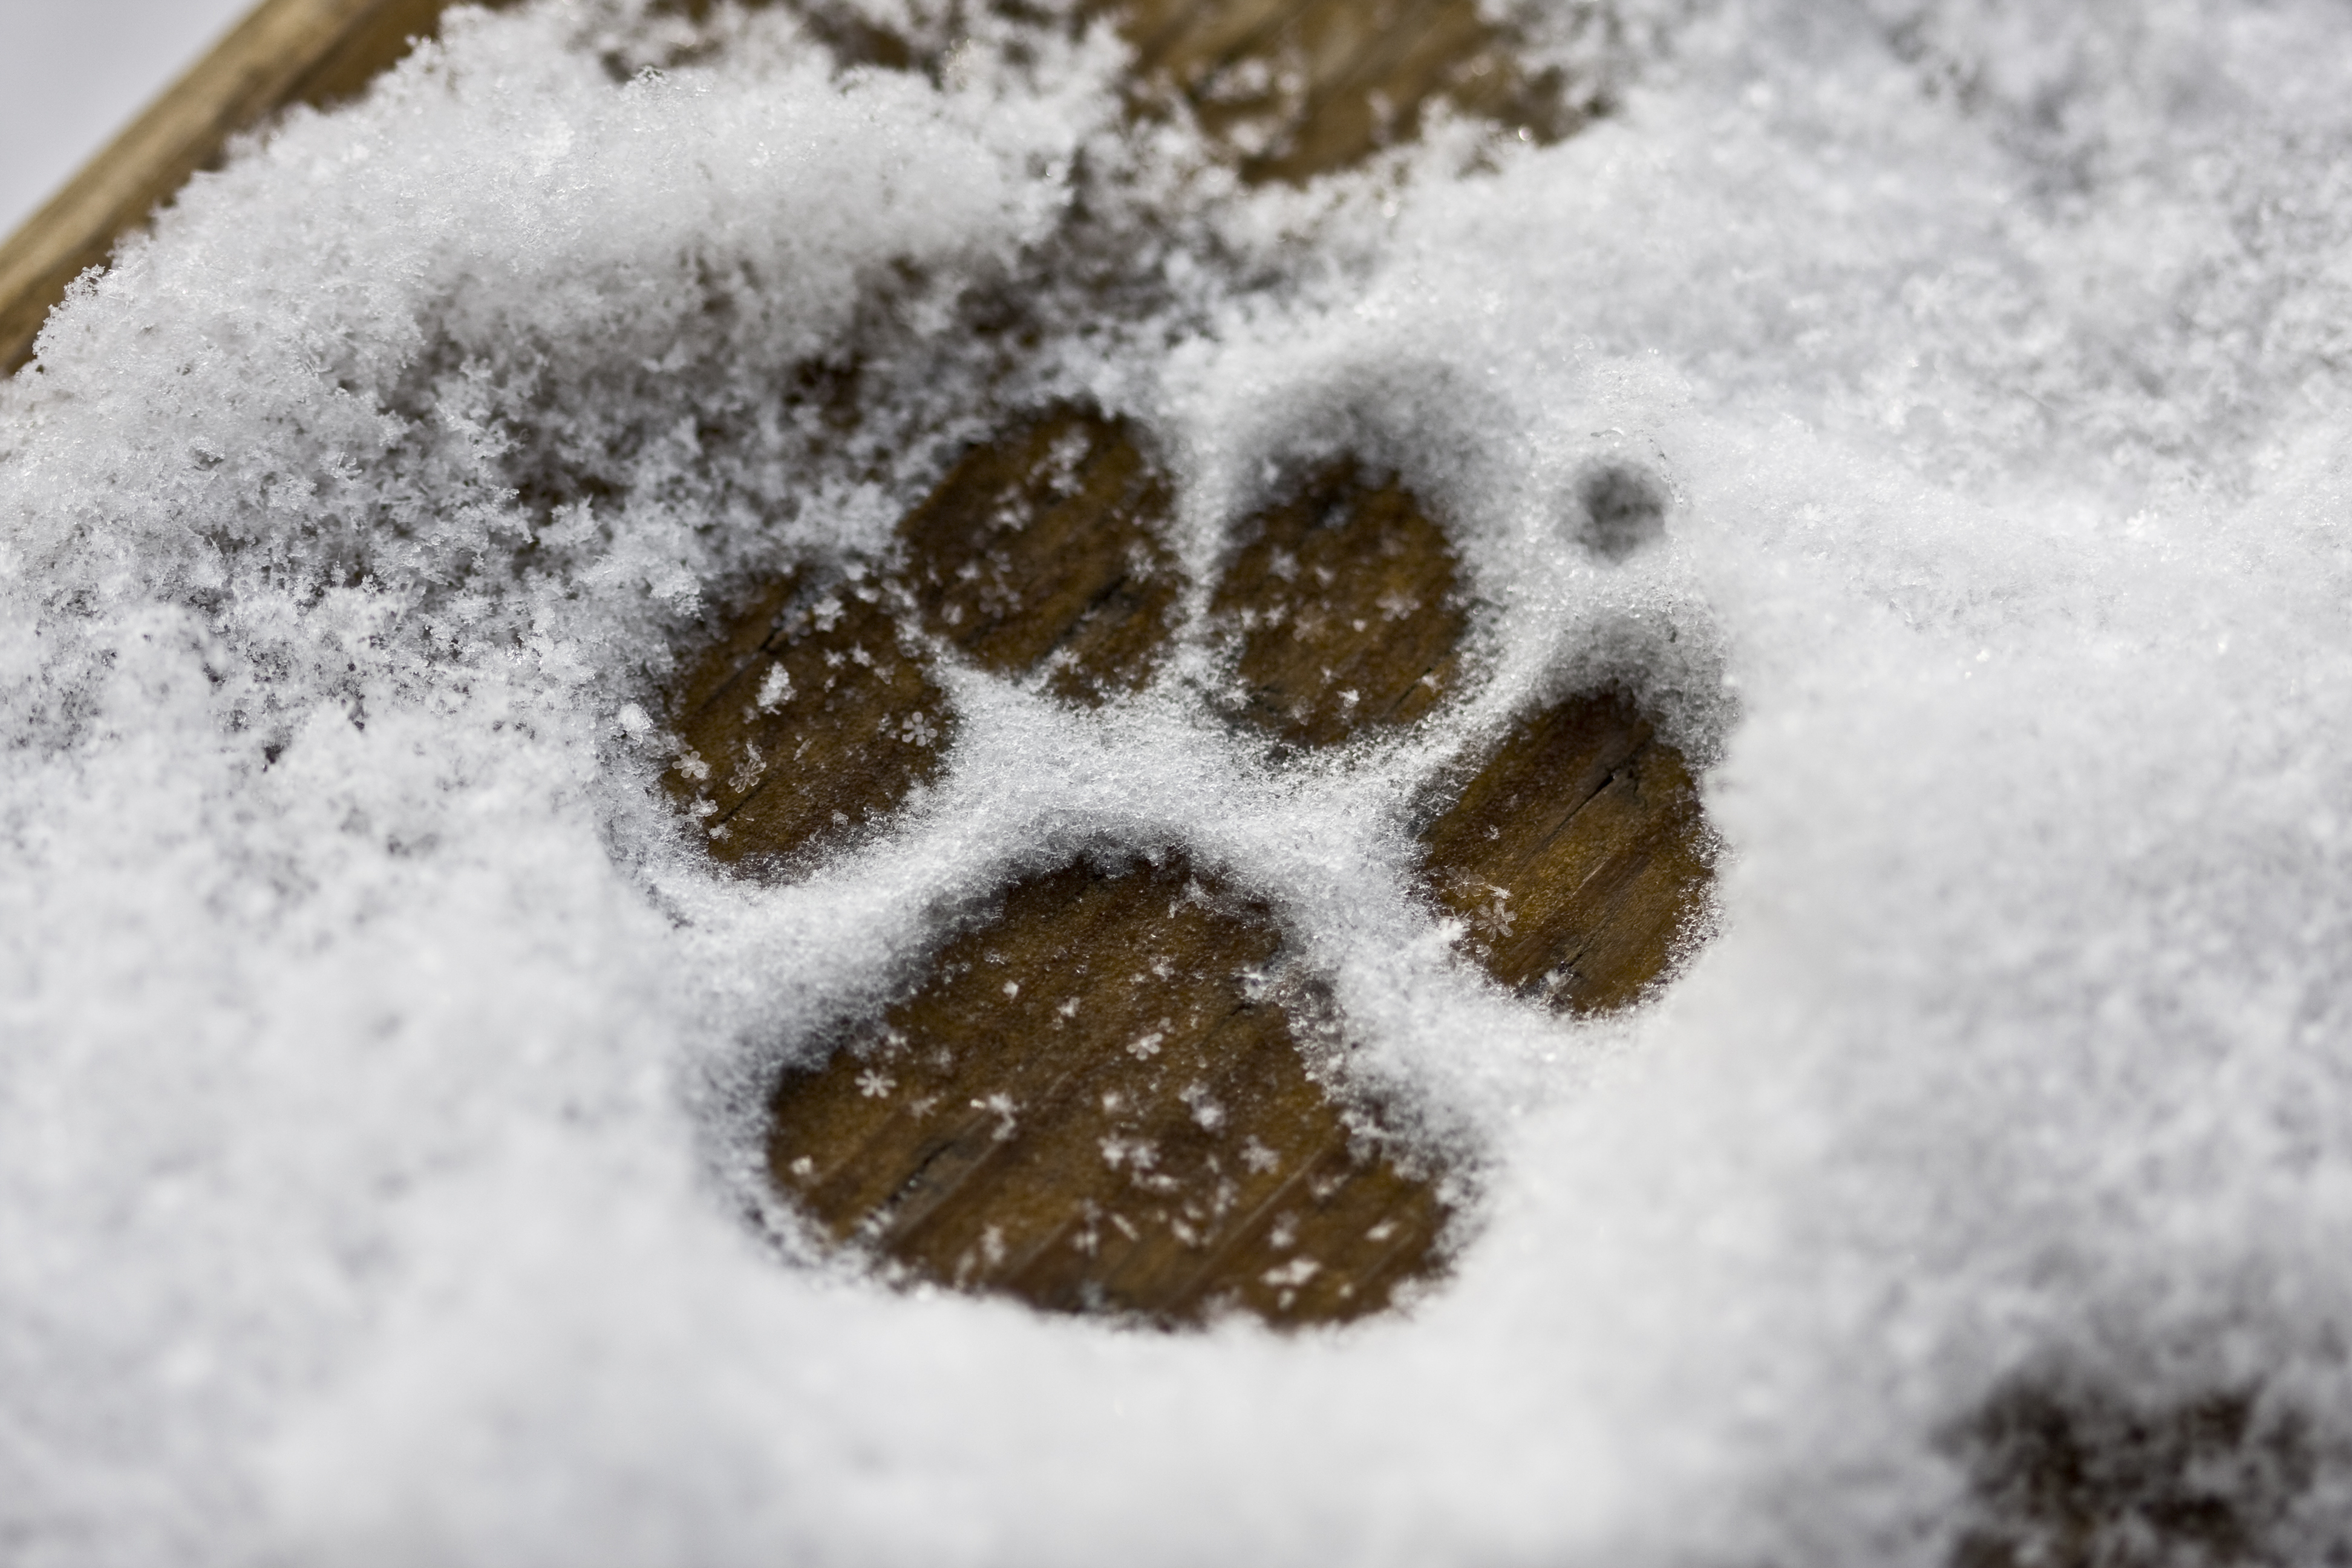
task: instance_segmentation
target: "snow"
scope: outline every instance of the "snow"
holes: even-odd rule
[[[469,16],[357,105],[250,142],[63,308],[0,402],[0,1546],[9,1563],[1944,1563],[1978,1510],[1959,1433],[2021,1379],[2147,1413],[2241,1396],[2295,1457],[2294,1485],[2243,1483],[2255,1550],[2308,1563],[2352,1538],[2352,559],[2347,531],[2352,24],[2324,0],[1627,5],[1621,109],[1561,146],[1478,149],[1467,126],[1306,191],[1235,189],[1181,126],[1119,140],[1114,40],[1038,46],[980,29],[943,82],[830,65],[783,16],[720,16],[721,47],[649,76],[685,25],[617,0]],[[1402,1314],[1332,1333],[1160,1335],[877,1282],[747,1225],[758,1084],[828,1020],[883,994],[945,910],[1105,835],[1243,868],[1327,965],[1362,1057],[1476,1172],[1473,1225],[1452,1278]],[[1197,617],[1232,523],[1282,475],[1343,445],[1398,468],[1453,528],[1478,596],[1484,686],[1447,731],[1277,768],[1208,718],[1198,637],[1138,698],[1085,712],[965,670],[949,773],[891,834],[782,887],[714,873],[656,784],[673,641],[763,566],[876,545],[986,416],[984,393],[1091,395],[1153,430],[1183,485],[1180,539]],[[1403,885],[1416,784],[1536,693],[1605,675],[1639,684],[1697,758],[1726,852],[1718,934],[1659,1002],[1601,1024],[1538,1016],[1481,984]],[[1055,226],[1081,206],[1091,253],[1160,283],[1135,310],[1055,283]],[[1035,357],[1006,374],[971,312],[1011,296],[1044,325]],[[1601,471],[1666,500],[1636,548],[1594,521]],[[835,439],[807,372],[856,363],[866,422]]]

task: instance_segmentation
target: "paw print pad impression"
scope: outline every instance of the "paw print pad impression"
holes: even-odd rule
[[[1182,844],[1089,842],[1042,868],[1014,872],[977,913],[940,918],[929,958],[873,1015],[845,1020],[819,1067],[787,1068],[768,1099],[767,1177],[823,1245],[867,1256],[884,1278],[1014,1296],[1041,1309],[1187,1325],[1241,1311],[1282,1326],[1354,1320],[1435,1285],[1468,1185],[1351,1067],[1351,1026],[1274,890]],[[877,560],[805,563],[775,577],[686,668],[670,711],[680,750],[664,782],[712,859],[743,876],[788,879],[897,829],[917,794],[957,766],[958,680],[1009,681],[1091,723],[1158,681],[1180,690],[1260,767],[1316,789],[1319,768],[1412,737],[1444,742],[1476,697],[1475,605],[1449,531],[1397,475],[1346,453],[1309,468],[1231,524],[1221,563],[1196,611],[1171,538],[1180,491],[1134,421],[1061,404],[1014,420],[961,453]],[[1460,954],[1527,1006],[1586,1016],[1628,1006],[1668,973],[1706,905],[1710,841],[1691,768],[1627,690],[1611,683],[1533,703],[1420,788],[1413,898]],[[1580,527],[1561,540],[1606,570],[1664,528],[1663,488],[1629,468],[1585,483]],[[1213,678],[1177,674],[1188,637]]]

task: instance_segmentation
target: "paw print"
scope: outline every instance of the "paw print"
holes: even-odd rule
[[[999,697],[1054,704],[1108,740],[1145,731],[1268,811],[1314,815],[1356,764],[1412,773],[1413,893],[1427,928],[1529,1006],[1586,1015],[1625,1005],[1658,984],[1706,907],[1709,840],[1689,768],[1630,696],[1607,685],[1529,704],[1500,734],[1480,709],[1479,625],[1501,613],[1473,593],[1443,519],[1368,453],[1328,452],[1230,524],[1207,583],[1192,583],[1174,547],[1180,495],[1147,427],[1097,407],[1034,406],[964,452],[873,559],[806,561],[772,580],[688,667],[668,704],[677,751],[665,783],[713,860],[740,876],[790,879],[925,828],[926,802],[1024,765],[989,746]],[[772,1093],[766,1150],[774,1187],[818,1238],[871,1258],[884,1276],[1015,1295],[1043,1308],[1191,1323],[1238,1310],[1282,1325],[1349,1319],[1396,1303],[1441,1271],[1466,1200],[1466,1172],[1414,1139],[1355,1065],[1358,1039],[1280,879],[1177,833],[1039,853],[980,913],[933,911],[934,949],[886,1005],[814,1045],[824,1066],[785,1073]],[[1553,142],[1608,109],[1611,47],[1569,17],[1546,24],[1578,69],[1522,65],[1521,15],[1456,0],[1317,0],[1239,25],[1231,7],[1118,0],[1071,16],[1116,18],[1134,54],[1124,102],[1139,158],[1162,130],[1187,126],[1242,184],[1307,184],[1465,116],[1519,143]],[[1569,547],[1604,565],[1638,554],[1664,529],[1667,493],[1639,465],[1609,463],[1587,472]],[[845,62],[952,75],[952,39],[887,35],[814,0],[803,14]],[[1087,309],[1158,295],[1156,261],[1103,289],[1128,241],[1088,225],[1084,201],[1071,216]],[[1072,280],[1052,261],[1032,279],[1058,300]]]
[[[879,1013],[847,1023],[823,1067],[789,1072],[773,1089],[766,1149],[772,1181],[821,1237],[874,1257],[887,1276],[1017,1296],[1045,1309],[1191,1322],[1241,1310],[1281,1325],[1350,1319],[1395,1303],[1442,1271],[1464,1184],[1350,1073],[1349,1024],[1270,889],[1184,845],[1099,843],[1012,881],[978,917],[942,921],[929,963]],[[1083,714],[1127,703],[1157,682],[1205,708],[1255,769],[1291,773],[1311,797],[1318,763],[1456,728],[1481,677],[1473,632],[1479,615],[1448,533],[1400,479],[1349,456],[1306,473],[1233,525],[1206,598],[1192,600],[1171,539],[1178,490],[1135,422],[1074,405],[1041,409],[966,451],[899,526],[887,558],[802,565],[776,579],[688,669],[670,714],[680,746],[665,783],[714,860],[743,876],[791,879],[856,843],[893,834],[959,763],[956,684],[977,672]],[[1706,904],[1710,842],[1690,768],[1626,693],[1607,688],[1534,704],[1482,750],[1465,745],[1417,792],[1419,900],[1432,922],[1451,922],[1462,958],[1533,1005],[1583,1015],[1625,1006],[1661,981]],[[1612,563],[1646,546],[1664,527],[1666,491],[1639,467],[1617,463],[1586,475],[1569,547]]]

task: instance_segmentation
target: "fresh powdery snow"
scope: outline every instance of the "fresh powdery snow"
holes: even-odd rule
[[[1925,1564],[2037,1560],[2077,1505],[2105,1510],[2101,1563],[2345,1562],[2352,1529],[2352,13],[2334,0],[1637,0],[1601,29],[1531,9],[1528,46],[1613,75],[1609,114],[1549,148],[1460,122],[1308,188],[1239,186],[1181,120],[1129,126],[1109,31],[978,25],[933,75],[844,68],[782,11],[688,23],[632,0],[562,0],[455,25],[348,109],[297,112],[191,186],[49,321],[36,363],[0,387],[0,1563],[64,1564]],[[1362,1062],[1472,1175],[1450,1272],[1406,1310],[1338,1331],[1171,1333],[882,1283],[759,1222],[758,1091],[820,1026],[898,984],[948,910],[1085,834],[1188,846],[1273,902],[1329,973]],[[1402,469],[1456,534],[1475,594],[1487,697],[1405,747],[1275,768],[1201,717],[1199,653],[1083,724],[1037,691],[961,679],[953,767],[892,829],[784,882],[719,874],[659,787],[672,662],[732,591],[788,561],[869,550],[1000,411],[1076,395],[1137,418],[1183,482],[1181,556],[1197,582],[1286,455],[1343,442]],[[1701,763],[1722,855],[1714,934],[1665,994],[1613,1021],[1556,1020],[1492,989],[1407,893],[1409,781],[1542,686],[1583,677],[1635,685]],[[1673,489],[1665,538],[1614,564],[1571,547],[1575,494],[1599,459],[1631,457]]]

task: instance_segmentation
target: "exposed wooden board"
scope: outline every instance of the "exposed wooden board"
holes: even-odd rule
[[[1580,693],[1546,707],[1518,722],[1451,805],[1423,832],[1424,883],[1434,899],[1464,920],[1471,953],[1503,984],[1556,1008],[1584,1013],[1609,1011],[1634,1002],[1664,973],[1705,912],[1712,872],[1710,838],[1695,781],[1681,753],[1658,740],[1648,720],[1622,693]]]
[[[1139,79],[1181,95],[1207,132],[1232,150],[1245,179],[1298,182],[1359,162],[1384,146],[1412,142],[1432,105],[1439,101],[1548,142],[1570,133],[1596,110],[1596,96],[1578,97],[1557,71],[1524,69],[1510,29],[1484,16],[1474,0],[1152,0],[1094,7],[1117,17],[1138,54]]]
[[[1132,425],[1064,407],[1051,410],[998,438],[973,447],[898,531],[912,565],[912,591],[927,629],[985,668],[1013,677],[1050,666],[1054,689],[1067,697],[1094,701],[1116,689],[1133,689],[1147,679],[1168,639],[1180,578],[1164,537],[1172,504],[1171,484],[1142,450]]]
[[[1013,886],[994,917],[944,946],[922,983],[813,1075],[788,1078],[775,1095],[770,1160],[782,1184],[836,1241],[855,1241],[923,1279],[1019,1296],[1048,1310],[1124,1312],[1176,1323],[1238,1309],[1278,1323],[1342,1321],[1384,1306],[1399,1284],[1430,1272],[1445,1208],[1428,1175],[1360,1110],[1344,1116],[1301,1052],[1333,1049],[1322,1001],[1272,916],[1169,852],[1158,863],[1073,864]]]
[[[41,324],[76,276],[104,261],[120,237],[139,226],[195,172],[216,162],[228,138],[295,102],[323,103],[355,91],[407,50],[408,39],[434,32],[444,0],[266,0],[102,151],[0,247],[0,374],[14,371],[29,358]]]
[[[938,772],[956,721],[903,616],[903,595],[869,576],[794,572],[772,585],[690,668],[673,708],[674,726],[687,748],[666,775],[667,785],[699,826],[713,857],[724,863],[772,873],[791,866],[804,848],[839,841],[877,824]]]
[[[1444,535],[1409,492],[1393,481],[1375,482],[1350,460],[1329,467],[1253,521],[1214,594],[1212,609],[1236,651],[1240,716],[1293,744],[1310,747],[1332,745],[1362,731],[1410,724],[1453,694],[1460,676],[1459,647],[1466,626],[1454,554]]]

